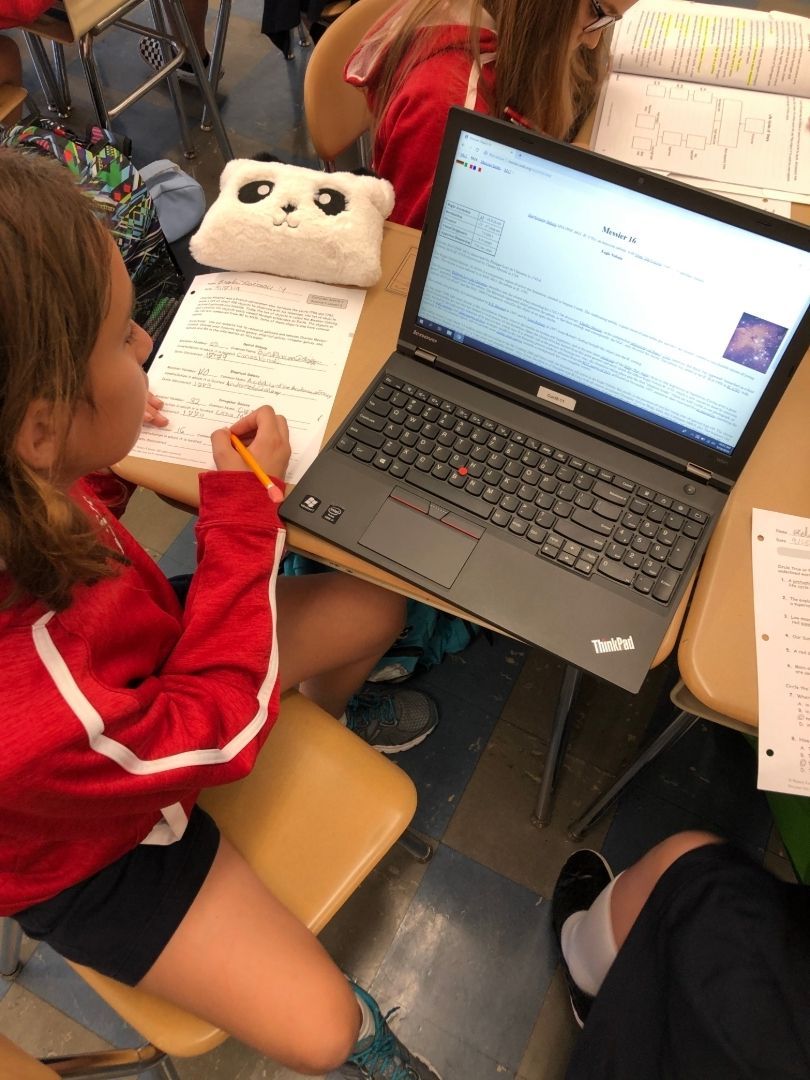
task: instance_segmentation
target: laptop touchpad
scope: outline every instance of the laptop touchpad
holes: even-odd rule
[[[477,543],[476,539],[447,524],[393,498],[388,498],[359,540],[359,544],[386,557],[447,588],[452,585]]]

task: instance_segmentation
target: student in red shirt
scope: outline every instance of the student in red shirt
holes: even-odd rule
[[[402,0],[372,28],[349,59],[344,72],[346,81],[365,90],[373,117],[373,162],[376,173],[392,182],[397,200],[390,220],[422,229],[449,107],[456,105],[501,117],[508,106],[535,128],[557,139],[571,138],[595,101],[599,85],[607,71],[607,44],[602,32],[632,7],[632,0],[478,0]]]
[[[372,998],[344,978],[314,937],[266,888],[195,803],[200,788],[234,780],[248,773],[278,713],[280,691],[297,686],[335,715],[397,634],[404,618],[402,599],[346,575],[328,574],[275,581],[286,537],[274,503],[220,430],[211,437],[217,470],[200,476],[198,565],[184,608],[160,570],[115,518],[126,499],[108,467],[130,452],[149,404],[142,368],[152,341],[131,319],[133,290],[118,250],[69,173],[56,163],[0,149],[0,649],[3,658],[0,700],[0,915],[13,915],[31,937],[47,941],[64,956],[175,1002],[301,1073],[322,1074],[344,1065],[348,1076],[437,1078],[434,1070],[410,1055],[389,1030]],[[286,422],[266,405],[232,426],[280,489],[290,453]]]

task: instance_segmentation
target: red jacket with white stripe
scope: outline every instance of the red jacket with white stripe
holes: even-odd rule
[[[454,104],[485,113],[489,111],[483,90],[494,91],[494,59],[497,39],[493,29],[480,28],[479,39],[482,67],[474,68],[469,45],[469,26],[462,24],[420,27],[414,48],[419,50],[421,57],[383,112],[374,140],[373,161],[375,172],[392,183],[395,193],[395,207],[388,220],[418,229],[423,226],[449,110]],[[345,81],[366,91],[370,107],[374,110],[384,48],[373,30],[368,39],[364,39],[350,57],[344,69]]]
[[[278,654],[275,630],[275,582],[285,537],[275,505],[250,472],[210,472],[200,477],[201,507],[197,528],[198,566],[184,611],[162,572],[94,494],[86,480],[73,493],[99,520],[102,533],[131,560],[116,576],[75,590],[72,605],[57,615],[38,602],[22,602],[0,612],[2,687],[0,694],[0,916],[49,898],[107,865],[140,843],[171,843],[181,835],[200,788],[226,783],[247,775],[278,713]],[[0,600],[10,584],[0,571]]]

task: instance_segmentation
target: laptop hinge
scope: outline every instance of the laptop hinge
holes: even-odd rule
[[[711,482],[713,478],[711,471],[707,470],[692,463],[687,462],[686,469],[687,473],[700,479],[705,482]]]
[[[416,358],[434,365],[437,358],[435,354],[421,348],[416,348],[413,353]]]

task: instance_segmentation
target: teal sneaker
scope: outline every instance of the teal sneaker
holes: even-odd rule
[[[441,1080],[440,1076],[428,1063],[414,1055],[396,1038],[386,1022],[394,1010],[383,1016],[375,1000],[361,987],[352,982],[352,989],[373,1014],[376,1029],[373,1035],[368,1036],[338,1072],[347,1080]]]
[[[390,755],[412,748],[421,743],[438,725],[438,710],[433,700],[421,691],[396,689],[381,691],[364,691],[351,698],[346,709],[347,727],[380,752]]]

